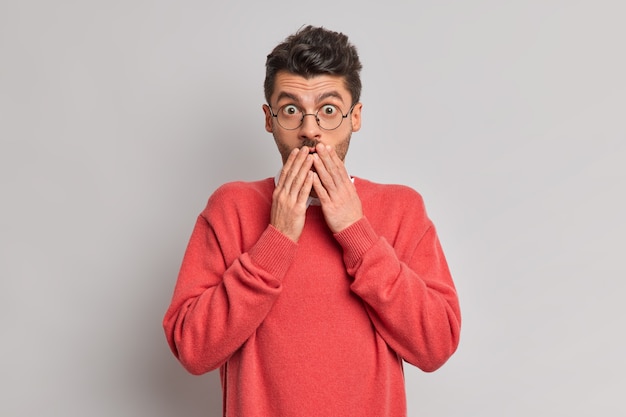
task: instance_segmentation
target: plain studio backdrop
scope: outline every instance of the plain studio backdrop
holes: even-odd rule
[[[281,162],[271,136],[263,129],[262,92],[265,56],[283,38],[308,23],[347,33],[358,48],[363,62],[363,129],[354,135],[347,161],[350,173],[376,181],[410,185],[421,193],[437,228],[459,291],[463,315],[462,339],[458,352],[438,372],[427,374],[405,365],[409,416],[623,416],[626,384],[624,301],[625,292],[626,88],[626,4],[620,0],[419,1],[253,2],[101,0],[87,1],[1,0],[0,7],[0,323],[2,342],[0,346],[0,416],[221,416],[221,396],[217,371],[198,377],[187,374],[169,351],[161,325],[191,230],[209,195],[224,181],[261,179],[276,174]]]

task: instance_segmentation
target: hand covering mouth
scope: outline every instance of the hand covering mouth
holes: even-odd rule
[[[316,150],[316,145],[321,142],[318,141],[308,140],[302,144],[302,148],[303,147],[305,146],[309,148],[309,152],[310,154],[317,153]]]

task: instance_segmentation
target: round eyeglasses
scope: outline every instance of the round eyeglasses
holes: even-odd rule
[[[303,123],[305,116],[314,116],[319,127],[325,130],[332,130],[337,129],[348,115],[352,112],[354,105],[350,108],[347,114],[343,114],[341,110],[337,106],[330,104],[324,105],[318,109],[316,113],[304,113],[303,110],[292,104],[288,104],[279,108],[275,115],[270,105],[271,115],[277,119],[279,125],[286,130],[294,130],[299,128]]]

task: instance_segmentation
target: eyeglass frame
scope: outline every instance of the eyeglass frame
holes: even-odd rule
[[[344,119],[345,119],[351,114],[353,110],[356,105],[356,103],[350,107],[349,111],[344,115],[342,111],[338,106],[332,105],[337,108],[341,114],[341,121],[336,127],[332,128],[325,128],[320,125],[320,120],[318,116],[319,111],[325,106],[323,105],[314,113],[304,113],[304,110],[297,106],[296,107],[303,113],[300,122],[298,126],[293,128],[287,128],[280,124],[278,118],[278,114],[274,114],[272,106],[269,103],[268,106],[272,117],[276,118],[278,125],[282,128],[286,130],[295,130],[300,128],[303,125],[305,116],[314,116],[318,127],[324,130],[328,131],[332,131],[338,129],[342,124]],[[292,104],[286,104],[278,108],[279,112],[283,108]]]

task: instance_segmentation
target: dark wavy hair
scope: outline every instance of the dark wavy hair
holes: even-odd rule
[[[346,87],[352,95],[352,104],[356,104],[360,100],[361,88],[360,71],[362,66],[355,46],[350,43],[346,35],[323,28],[308,25],[286,38],[283,42],[276,46],[267,57],[266,64],[266,75],[264,83],[264,89],[265,97],[268,103],[274,90],[275,79],[278,71],[285,71],[308,78],[320,75],[331,75],[344,76]]]

